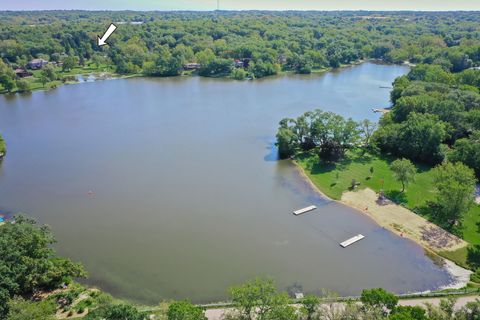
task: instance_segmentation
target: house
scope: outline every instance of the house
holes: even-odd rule
[[[244,68],[245,66],[245,65],[244,61],[237,59],[235,61],[235,67],[238,68]]]
[[[32,73],[29,72],[24,69],[20,68],[18,68],[14,70],[15,74],[18,78],[22,78],[32,76]]]
[[[40,69],[48,63],[49,62],[43,59],[34,59],[27,63],[27,68],[35,70],[38,69]]]
[[[278,62],[283,65],[287,63],[287,57],[285,55],[281,54],[278,58]]]
[[[184,69],[187,70],[196,70],[200,69],[201,65],[198,63],[188,63],[184,65]]]
[[[235,59],[234,62],[234,66],[237,68],[248,68],[250,63],[250,59],[248,58],[243,58],[241,59]]]

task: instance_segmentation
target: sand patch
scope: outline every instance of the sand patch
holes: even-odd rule
[[[427,248],[436,252],[440,250],[453,251],[468,245],[465,241],[453,235],[411,211],[390,201],[378,201],[378,196],[376,192],[368,188],[353,192],[345,192],[342,197],[341,201],[346,204],[359,210],[368,215],[380,225],[403,237],[406,237],[418,243]]]

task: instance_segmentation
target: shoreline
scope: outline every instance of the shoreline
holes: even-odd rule
[[[445,258],[439,255],[440,248],[436,250],[413,236],[408,232],[399,231],[390,224],[383,220],[378,219],[375,215],[365,211],[351,203],[344,200],[343,195],[341,200],[334,199],[325,194],[309,177],[304,168],[303,168],[295,159],[288,160],[293,164],[301,179],[305,181],[314,191],[322,197],[330,201],[338,203],[349,207],[369,218],[377,225],[400,237],[408,239],[421,247],[428,253],[433,255],[435,259],[439,259],[443,265],[442,267],[448,272],[454,281],[451,283],[440,287],[436,290],[460,289],[466,286],[470,281],[470,276],[473,272],[459,266],[452,261]],[[460,244],[460,249],[469,244],[465,242]],[[441,248],[441,250],[453,251],[457,249],[452,250],[451,248]],[[404,210],[411,211],[396,204],[390,204],[396,206],[398,206]],[[374,192],[373,190],[367,188],[361,190],[370,190]],[[352,193],[360,191],[353,191]],[[412,214],[416,215],[413,211]]]
[[[158,77],[150,76],[140,73],[124,74],[120,74],[113,72],[89,72],[74,74],[73,77],[85,77],[94,76],[96,80],[90,81],[77,81],[79,80],[71,81],[61,82],[51,87],[40,87],[32,88],[28,91],[20,92],[17,90],[10,92],[0,91],[0,95],[8,96],[7,95],[13,96],[17,94],[22,95],[29,94],[35,91],[49,91],[65,85],[73,85],[101,81],[134,78],[164,78],[187,77],[197,77],[219,79],[224,79],[238,81],[252,81],[285,76],[292,75],[292,74],[305,76],[312,75],[322,75],[329,72],[340,72],[347,68],[357,66],[369,62],[379,64],[405,66],[410,67],[413,65],[408,62],[398,63],[392,63],[386,62],[380,59],[369,58],[355,61],[348,64],[343,64],[336,68],[329,67],[322,69],[313,69],[310,74],[299,74],[292,71],[281,71],[277,74],[255,79],[247,78],[243,80],[237,80],[229,76],[209,77],[200,76],[196,73],[188,72],[176,76]],[[107,77],[103,77],[103,73],[107,75]]]

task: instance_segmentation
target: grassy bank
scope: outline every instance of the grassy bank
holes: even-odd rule
[[[59,86],[68,83],[74,83],[77,81],[71,81],[69,78],[79,75],[87,76],[92,74],[97,75],[104,73],[110,74],[116,76],[114,73],[113,67],[104,64],[98,66],[93,63],[88,63],[83,66],[77,66],[69,70],[64,71],[59,67],[55,67],[55,72],[57,75],[57,80],[53,81],[49,81],[44,84],[42,83],[41,78],[42,70],[29,70],[32,74],[32,76],[23,78],[28,84],[28,91],[41,90],[48,90]],[[0,94],[4,94],[8,92],[0,85]],[[14,93],[18,92],[18,88],[16,86],[10,93]]]
[[[0,154],[3,155],[5,154],[6,150],[6,145],[5,141],[1,135],[0,137]]]
[[[353,178],[359,184],[357,188],[362,189],[367,187],[377,192],[384,188],[386,195],[397,203],[421,215],[425,218],[434,222],[434,218],[427,206],[427,202],[434,199],[434,189],[432,168],[425,165],[417,165],[417,174],[414,182],[408,185],[404,193],[399,192],[402,188],[401,183],[395,180],[390,164],[395,159],[387,156],[364,154],[359,150],[349,151],[345,159],[337,163],[330,163],[319,160],[317,155],[309,153],[300,154],[296,158],[297,162],[303,169],[312,182],[324,193],[331,198],[340,200],[344,192],[349,191]],[[480,244],[480,234],[478,230],[480,223],[480,206],[476,205],[465,215],[459,234],[463,239],[472,244]],[[465,265],[467,248],[452,252],[438,252],[461,265]]]

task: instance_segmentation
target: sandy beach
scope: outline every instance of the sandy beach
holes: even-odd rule
[[[302,167],[293,161],[301,177],[311,185],[311,187],[323,197],[332,201],[336,201],[353,208],[368,216],[380,226],[402,237],[407,238],[422,246],[426,250],[434,254],[443,261],[445,267],[455,280],[452,284],[441,288],[444,289],[458,289],[464,287],[469,281],[470,275],[472,272],[457,265],[453,262],[441,257],[436,254],[440,251],[454,251],[467,246],[467,242],[448,232],[411,211],[388,200],[384,201],[380,201],[377,193],[373,190],[368,188],[345,192],[342,195],[341,200],[335,200],[330,198],[319,188],[312,182]]]

